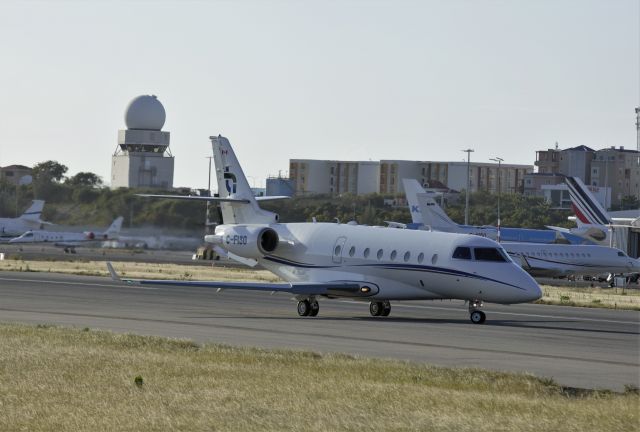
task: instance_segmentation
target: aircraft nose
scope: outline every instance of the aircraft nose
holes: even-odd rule
[[[542,291],[540,287],[533,277],[531,277],[527,272],[522,271],[522,279],[519,285],[523,290],[523,301],[528,302],[537,300],[542,297]]]

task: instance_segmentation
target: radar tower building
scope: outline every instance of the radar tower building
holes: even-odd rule
[[[155,95],[143,95],[135,98],[129,103],[125,113],[125,121],[127,129],[118,131],[118,145],[112,157],[111,174],[111,188],[127,187],[132,188],[157,188],[167,190],[173,188],[174,158],[169,149],[170,133],[161,130],[164,125],[166,117],[165,109]]]

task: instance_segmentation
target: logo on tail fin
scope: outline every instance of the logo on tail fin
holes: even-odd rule
[[[227,166],[224,168],[224,172],[225,186],[229,194],[235,194],[237,190],[237,179],[235,175],[229,171],[230,168],[231,167]]]

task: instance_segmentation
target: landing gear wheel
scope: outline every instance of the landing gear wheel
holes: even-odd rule
[[[473,311],[470,315],[470,320],[475,324],[481,324],[485,322],[486,318],[486,316],[484,312],[480,311]]]
[[[381,315],[382,316],[389,316],[389,315],[391,311],[391,306],[389,301],[384,301],[383,304],[383,309]]]
[[[384,307],[383,302],[371,302],[370,305],[370,314],[373,316],[381,316],[384,310]]]
[[[311,306],[308,300],[302,300],[304,301],[299,301],[297,307],[297,311],[299,316],[308,316],[311,312]]]
[[[318,302],[314,300],[310,304],[310,309],[309,316],[314,317],[318,315],[319,310],[319,306]]]

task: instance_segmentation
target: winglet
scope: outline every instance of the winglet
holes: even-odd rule
[[[119,282],[122,281],[118,274],[116,272],[111,263],[112,262],[106,262],[107,268],[111,276],[112,280]]]

